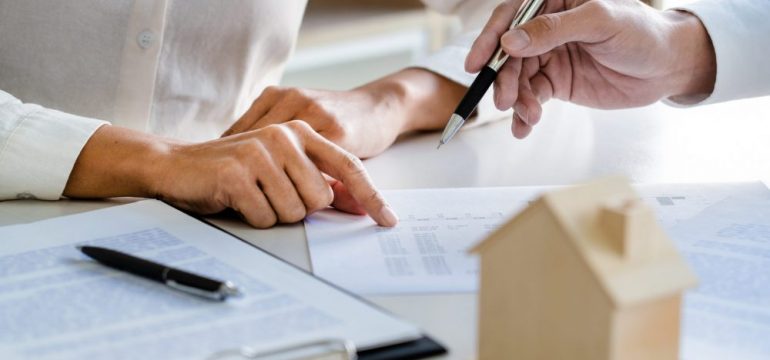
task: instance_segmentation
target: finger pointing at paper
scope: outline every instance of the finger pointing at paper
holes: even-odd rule
[[[83,197],[138,196],[159,198],[181,208],[203,214],[213,214],[229,208],[241,214],[246,222],[257,228],[266,228],[279,223],[291,223],[300,221],[309,214],[331,205],[341,210],[358,214],[368,214],[381,226],[394,226],[399,220],[372,183],[360,160],[315,132],[306,122],[291,121],[202,143],[185,143],[153,137],[148,140],[148,136],[131,130],[108,125],[98,129],[81,154],[65,191],[66,196]],[[94,164],[107,162],[106,158],[124,160],[114,163],[114,169],[123,175],[115,178],[100,176],[100,168]]]

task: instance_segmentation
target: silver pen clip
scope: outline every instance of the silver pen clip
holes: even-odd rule
[[[218,301],[223,301],[229,297],[234,296],[242,296],[242,292],[232,283],[228,281],[223,283],[217,291],[208,291],[193,287],[181,284],[173,280],[165,280],[165,284],[170,287],[187,293]]]

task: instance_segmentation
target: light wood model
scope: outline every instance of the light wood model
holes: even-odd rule
[[[678,359],[680,310],[682,291],[696,284],[695,276],[656,221],[653,211],[639,199],[629,184],[623,178],[612,178],[545,194],[471,250],[481,256],[479,315],[479,360],[529,359],[616,359]]]

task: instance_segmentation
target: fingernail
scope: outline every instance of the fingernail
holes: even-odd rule
[[[523,30],[518,29],[514,29],[505,34],[501,40],[501,41],[508,51],[517,51],[521,50],[525,48],[529,45],[531,40],[528,34]]]
[[[399,221],[398,217],[391,207],[387,205],[385,205],[382,209],[381,214],[385,223],[384,225],[387,226],[391,227],[396,225]]]

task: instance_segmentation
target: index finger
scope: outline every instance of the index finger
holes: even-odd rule
[[[341,181],[345,186],[350,194],[379,225],[389,227],[395,226],[398,222],[398,218],[379,191],[374,186],[360,159],[347,152],[340,147],[316,133],[309,125],[305,124],[306,129],[302,130],[304,146],[307,154],[320,170]]]
[[[509,29],[518,9],[524,0],[508,0],[497,6],[486,24],[480,34],[474,42],[466,58],[465,67],[466,71],[474,73],[480,71],[491,57],[497,48],[499,44],[501,36]]]

